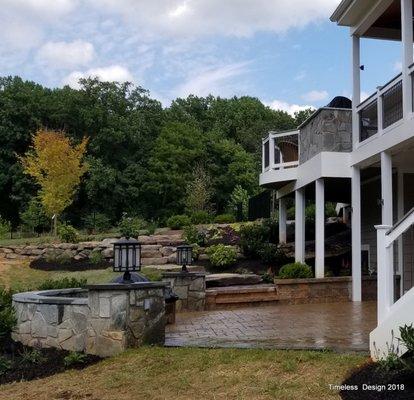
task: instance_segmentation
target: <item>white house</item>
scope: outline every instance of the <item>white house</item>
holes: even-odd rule
[[[263,161],[260,185],[276,190],[276,196],[279,201],[279,216],[280,242],[286,241],[286,198],[290,196],[295,198],[295,257],[297,261],[305,261],[305,197],[314,196],[316,208],[315,223],[315,278],[325,277],[325,223],[324,208],[325,200],[351,204],[352,250],[352,300],[358,302],[362,300],[362,285],[361,254],[368,251],[370,268],[377,271],[378,298],[378,326],[370,335],[371,354],[374,358],[383,357],[390,350],[392,342],[396,344],[400,326],[414,323],[414,135],[413,90],[414,86],[413,39],[413,0],[342,0],[330,19],[341,26],[349,27],[352,44],[352,70],[353,84],[352,109],[331,106],[320,109],[296,131],[281,133],[270,132],[263,142]],[[365,38],[401,41],[401,56],[402,72],[386,83],[380,81],[376,92],[361,102],[361,87],[360,80],[363,67],[360,61],[360,42]]]

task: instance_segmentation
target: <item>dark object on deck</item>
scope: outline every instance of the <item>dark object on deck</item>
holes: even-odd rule
[[[352,107],[352,101],[349,99],[345,97],[341,96],[338,96],[331,100],[331,101],[326,107],[334,108],[347,109],[351,109]]]
[[[262,218],[270,218],[271,214],[271,191],[267,190],[259,194],[250,198],[248,206],[248,220],[253,221]]]

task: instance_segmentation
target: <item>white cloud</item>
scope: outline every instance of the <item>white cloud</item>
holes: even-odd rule
[[[259,31],[269,31],[279,33],[283,33],[292,28],[301,28],[312,22],[326,19],[338,4],[337,0],[231,0],[224,1],[220,0],[153,0],[149,2],[130,0],[91,0],[93,4],[101,10],[120,13],[132,24],[138,27],[143,35],[191,36],[220,34],[239,37],[250,36]]]
[[[393,70],[396,72],[401,72],[402,70],[402,62],[400,61],[396,61],[393,66]]]
[[[308,102],[317,102],[322,101],[327,99],[329,95],[327,91],[323,90],[324,91],[313,90],[301,96],[303,100],[307,101]]]
[[[21,13],[42,19],[52,19],[63,15],[73,11],[78,3],[78,0],[52,0],[54,1],[46,0],[2,0],[1,5],[3,9],[14,10]]]
[[[302,71],[298,73],[294,78],[295,81],[301,81],[306,78],[307,74],[305,71]]]
[[[311,108],[311,109],[315,109],[313,106],[309,105],[304,105],[290,104],[284,101],[278,100],[274,100],[270,102],[263,102],[272,109],[285,111],[293,116],[295,112],[297,112]]]
[[[71,42],[48,42],[39,49],[37,56],[39,62],[53,68],[59,69],[69,69],[82,66],[87,66],[93,59],[95,55],[94,47],[91,43],[79,40]]]
[[[100,68],[93,68],[83,72],[79,71],[75,71],[69,74],[63,81],[63,85],[68,85],[73,88],[80,88],[79,79],[83,78],[92,77],[96,77],[102,81],[107,81],[111,82],[115,81],[120,82],[134,82],[133,76],[128,69],[120,65],[112,65],[112,66]]]
[[[210,94],[225,96],[229,85],[234,78],[244,74],[248,71],[247,67],[250,62],[240,62],[238,63],[234,63],[202,71],[199,71],[187,78],[185,82],[177,87],[174,91],[178,97],[185,97],[191,94],[202,96],[206,96]]]

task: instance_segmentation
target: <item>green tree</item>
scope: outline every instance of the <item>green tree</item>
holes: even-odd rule
[[[197,164],[193,170],[191,180],[187,183],[185,204],[188,212],[193,213],[199,211],[211,211],[212,206],[211,204],[212,192],[211,181],[211,177],[206,170],[201,164]]]
[[[30,201],[26,209],[21,213],[20,218],[24,228],[30,231],[39,233],[46,230],[46,229],[50,228],[50,220],[47,216],[45,212],[39,199],[35,197],[30,200]]]

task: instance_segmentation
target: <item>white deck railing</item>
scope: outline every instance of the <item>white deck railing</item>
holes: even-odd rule
[[[368,139],[381,135],[389,127],[403,119],[403,105],[402,74],[400,73],[386,84],[378,89],[377,91],[357,106],[357,112],[359,120],[359,143],[363,143]]]
[[[377,273],[378,295],[378,325],[388,316],[391,307],[394,303],[395,294],[394,287],[394,271],[393,254],[394,242],[414,224],[414,208],[412,208],[403,218],[392,227],[387,225],[377,225]]]
[[[283,154],[283,150],[278,147],[278,143],[282,141],[289,141],[289,137],[293,138],[293,142],[296,142],[298,147],[298,139],[299,131],[288,131],[290,132],[278,133],[270,132],[267,137],[262,140],[262,173],[271,170],[280,170],[297,167],[299,164],[298,156],[299,158],[299,147],[297,150],[296,160],[291,160],[292,156],[289,154],[290,161],[284,161],[286,154]]]

